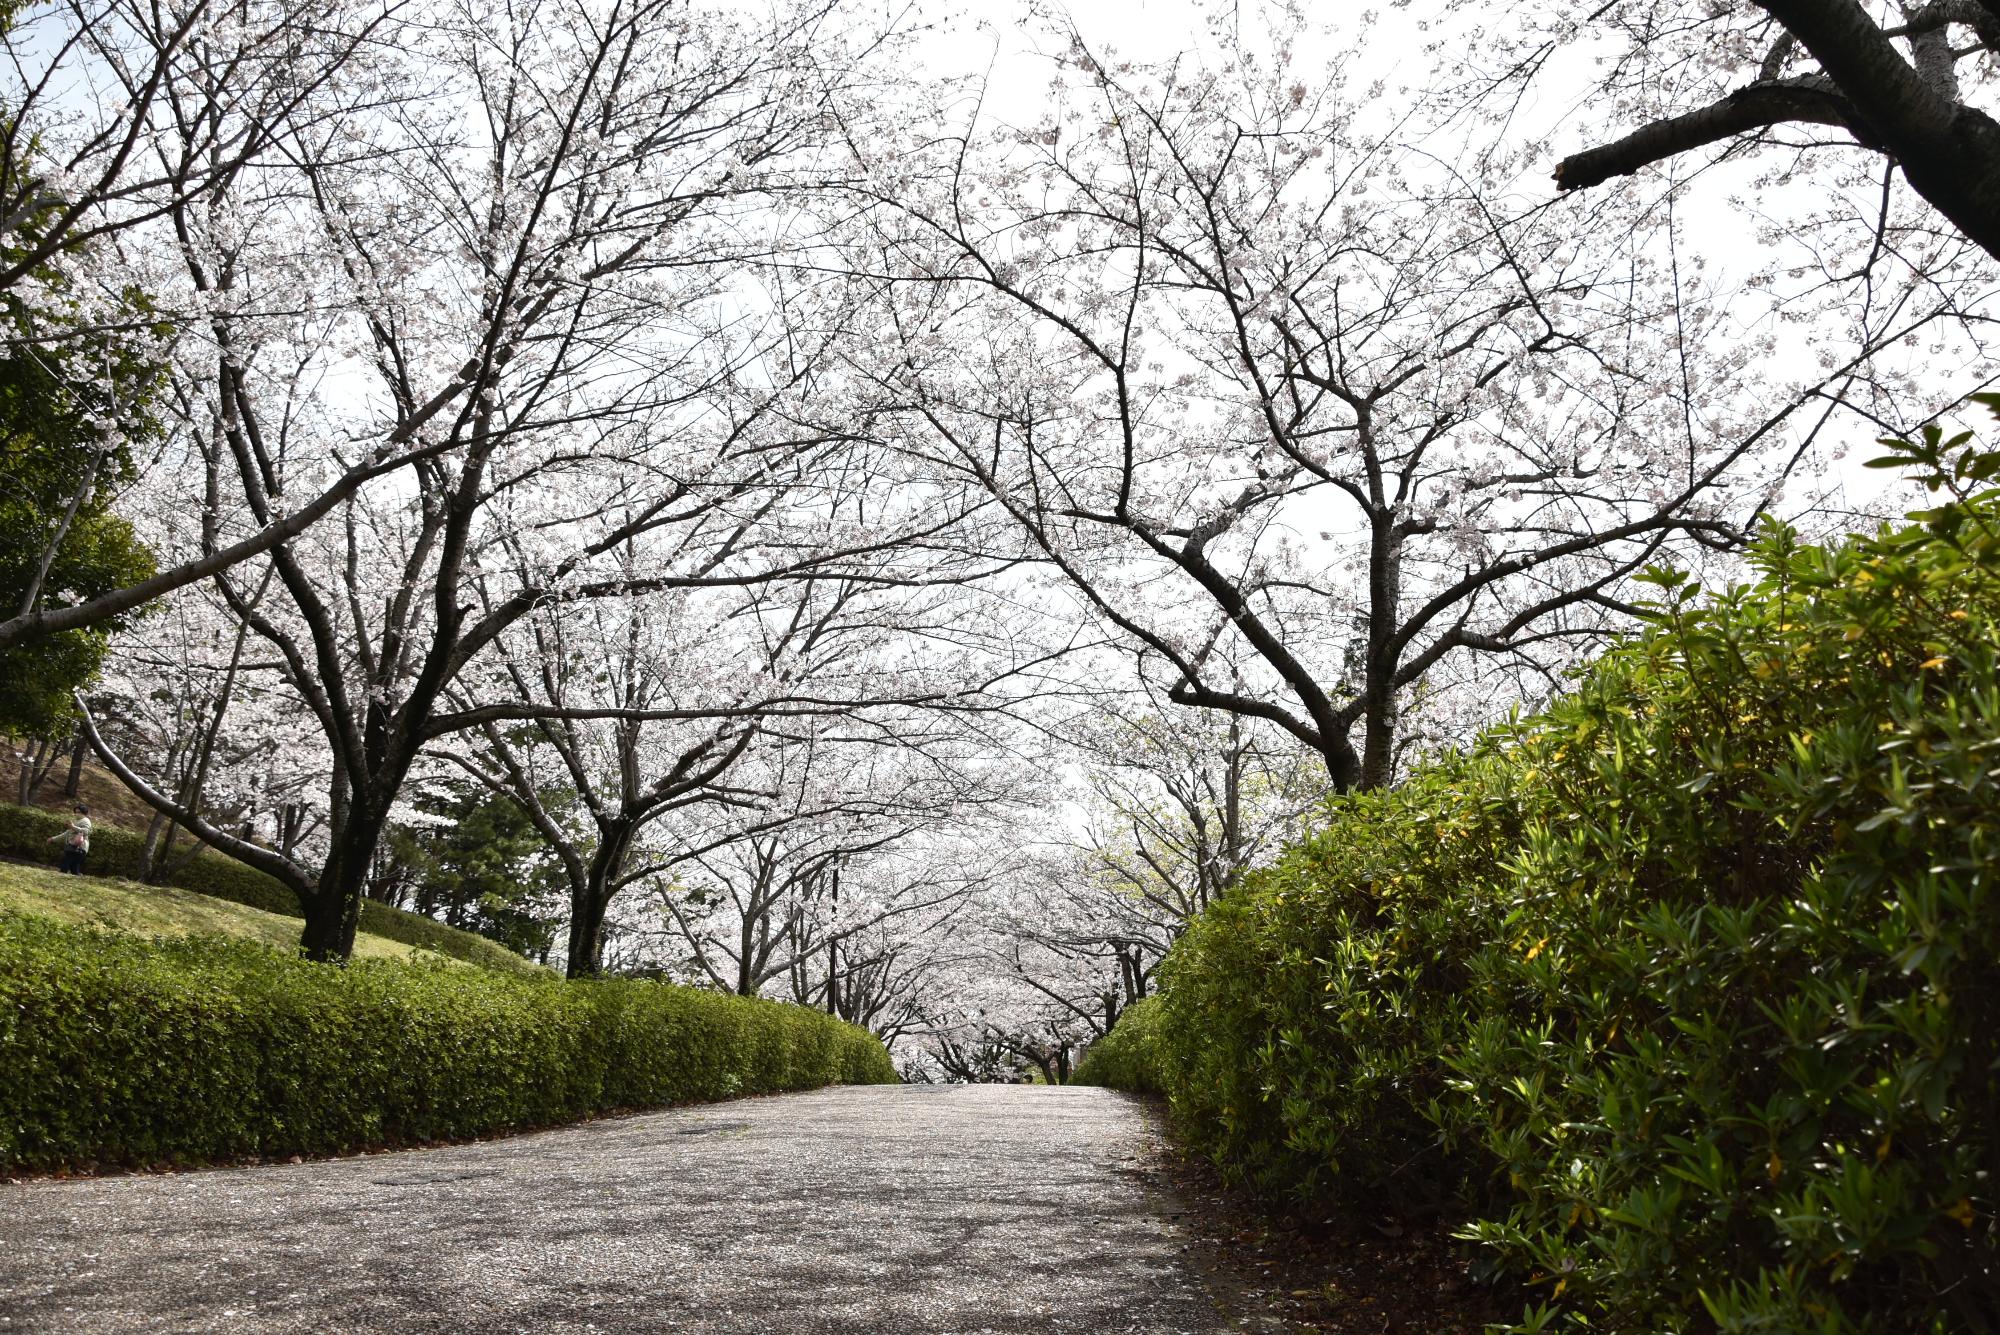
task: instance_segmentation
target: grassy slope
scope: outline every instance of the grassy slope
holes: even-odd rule
[[[299,920],[189,891],[110,878],[64,876],[44,868],[0,863],[0,909],[147,936],[227,935],[249,939],[289,952],[298,948]],[[371,934],[358,933],[354,951],[355,958],[450,960],[443,956]]]
[[[118,779],[91,759],[82,767],[77,798],[68,798],[62,791],[69,772],[69,757],[65,750],[29,796],[28,805],[47,810],[65,812],[78,800],[88,805],[96,821],[144,832],[154,813]],[[0,734],[0,801],[11,803],[19,799],[21,739]],[[183,847],[188,836],[181,835]]]
[[[87,759],[79,772],[79,792],[74,800],[61,792],[69,772],[69,754],[64,750],[29,795],[28,806],[65,815],[76,800],[86,803],[99,830],[127,830],[137,837],[147,829],[154,815],[151,809],[94,759]],[[506,972],[541,973],[545,967],[519,956],[498,942],[422,917],[423,928],[463,938],[463,947],[452,952],[462,960]],[[23,740],[0,733],[0,804],[12,804],[19,796]],[[206,927],[179,929],[179,934],[213,930],[249,935],[289,951],[297,946],[299,919],[289,914],[279,921],[290,921],[282,940],[265,931],[274,915],[245,908],[260,920],[258,932]],[[45,899],[41,908],[15,903],[12,892],[0,882],[0,908],[12,907],[67,921],[83,921],[66,893]],[[414,947],[367,933],[368,943],[357,937],[356,956],[390,955],[409,959]],[[178,832],[167,866],[179,866],[195,850],[185,832]],[[364,924],[370,915],[404,915],[406,911],[368,901],[363,903]],[[119,878],[92,878],[97,885],[122,887],[152,895],[154,890]],[[176,929],[147,922],[127,930],[168,935]],[[193,912],[208,907],[206,896],[198,896]],[[58,850],[49,844],[46,861],[52,866]],[[187,899],[186,890],[161,891]],[[224,910],[241,907],[225,901]],[[202,858],[222,856],[203,852]],[[30,861],[44,860],[30,853]]]

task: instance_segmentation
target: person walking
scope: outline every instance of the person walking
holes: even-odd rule
[[[88,852],[92,825],[86,805],[78,804],[74,807],[74,817],[67,829],[51,837],[51,842],[62,842],[62,851],[57,871],[66,874],[83,874],[85,857]]]

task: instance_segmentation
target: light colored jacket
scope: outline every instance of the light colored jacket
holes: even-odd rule
[[[77,847],[84,852],[89,852],[89,840],[92,829],[92,822],[88,816],[77,816],[60,838],[64,847]]]

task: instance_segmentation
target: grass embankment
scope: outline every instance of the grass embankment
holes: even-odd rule
[[[0,911],[44,918],[67,924],[149,937],[223,936],[255,942],[284,952],[295,948],[299,938],[299,919],[171,886],[150,886],[117,878],[62,875],[46,868],[0,863]],[[355,958],[461,963],[449,956],[370,933],[356,934]]]
[[[501,971],[536,973],[543,970],[493,940],[372,900],[363,900],[360,913],[360,932],[403,945],[402,958],[410,946]],[[206,850],[189,857],[184,855],[168,860],[163,879],[172,887],[243,905],[292,921],[289,939],[281,944],[295,945],[300,931],[296,897],[277,880],[234,860]],[[67,817],[57,812],[0,804],[0,855],[52,866],[60,849],[50,838],[67,827]],[[86,869],[100,878],[137,878],[143,867],[143,835],[101,822],[92,837]]]

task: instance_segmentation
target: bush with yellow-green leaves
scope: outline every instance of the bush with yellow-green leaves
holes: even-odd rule
[[[1467,755],[1422,766],[1395,790],[1342,799],[1326,829],[1215,905],[1170,952],[1157,1011],[1123,1066],[1158,1071],[1183,1131],[1239,1178],[1266,1188],[1455,1208],[1473,1239],[1538,1295],[1519,1330],[1851,1332],[1990,1330],[2000,1296],[2000,498],[1988,488],[2000,456],[1931,434],[1898,452],[1927,472],[1943,502],[1907,527],[1822,548],[1773,528],[1753,548],[1754,581],[1711,597],[1661,571],[1653,626],[1599,658],[1544,715],[1493,730]]]

